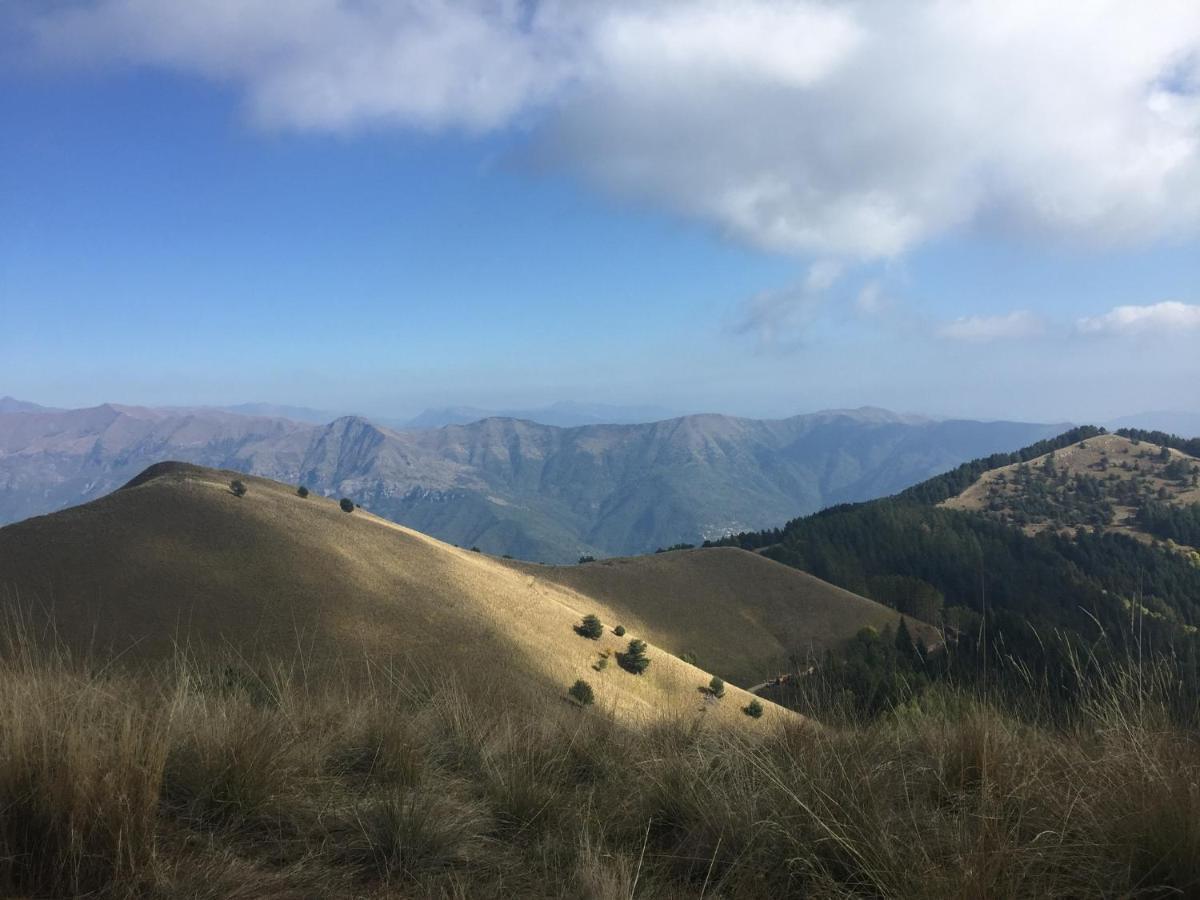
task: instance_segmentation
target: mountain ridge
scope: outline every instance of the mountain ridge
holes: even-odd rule
[[[683,542],[694,543],[751,527],[765,527],[823,506],[886,494],[985,452],[1017,446],[1059,430],[1053,425],[928,420],[874,409],[820,412],[770,421],[704,413],[638,425],[591,425],[562,428],[502,417],[420,431],[396,429],[361,416],[342,416],[325,425],[218,411],[173,411],[105,404],[84,410],[15,412],[0,418],[0,522],[13,521],[96,497],[122,484],[150,464],[170,458],[304,484],[322,495],[347,495],[381,515],[458,544],[528,559],[564,562],[583,556],[627,555]]]

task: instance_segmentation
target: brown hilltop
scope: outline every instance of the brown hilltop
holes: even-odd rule
[[[659,626],[642,634],[629,608],[558,584],[547,567],[520,567],[443,543],[360,510],[344,514],[333,499],[298,497],[293,486],[175,462],[153,466],[121,489],[92,503],[0,528],[0,584],[9,603],[32,604],[49,614],[60,637],[73,649],[118,650],[130,658],[164,657],[184,645],[200,653],[219,646],[247,656],[338,655],[412,658],[440,671],[500,667],[519,670],[558,696],[578,677],[592,683],[598,702],[624,718],[707,710],[710,718],[736,717],[750,697],[731,685],[725,701],[707,703],[700,690],[711,674],[685,663],[657,644]],[[593,668],[602,650],[617,651],[632,637],[647,637],[652,664],[644,676],[632,676],[613,664],[601,671]],[[572,628],[589,611],[611,625],[625,621],[630,633],[622,640],[607,632],[599,642],[579,637]],[[773,564],[744,553],[750,564],[779,577]],[[229,483],[240,476],[249,489],[244,497],[234,496]],[[714,653],[710,668],[723,670],[724,660]],[[770,705],[771,717],[785,714]]]

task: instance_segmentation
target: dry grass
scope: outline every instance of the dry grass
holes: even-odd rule
[[[422,670],[369,665],[228,675],[226,667],[188,662],[130,667],[74,662],[62,653],[11,652],[0,663],[0,893],[19,896],[174,897],[712,897],[1044,897],[1200,895],[1200,734],[1167,708],[1171,687],[1151,676],[1119,678],[1095,687],[1066,724],[1052,727],[953,691],[933,692],[924,704],[857,727],[817,729],[782,719],[769,729],[708,724],[689,717],[632,726],[599,709],[548,701],[522,679],[498,675],[435,680]]]
[[[445,544],[359,510],[347,515],[330,498],[298,498],[295,487],[241,475],[249,490],[240,498],[229,489],[233,474],[179,464],[163,464],[133,485],[95,502],[0,529],[0,603],[13,594],[44,609],[62,639],[77,652],[88,648],[146,660],[167,660],[182,646],[206,658],[226,649],[248,660],[409,655],[450,674],[495,666],[518,668],[541,687],[549,703],[580,677],[592,683],[597,705],[626,720],[682,713],[737,721],[736,707],[750,698],[732,687],[728,706],[707,704],[697,688],[708,683],[713,669],[733,685],[733,672],[776,674],[780,645],[763,623],[798,623],[802,616],[782,617],[777,608],[814,593],[813,578],[743,551],[723,550],[681,555],[671,562],[676,578],[645,597],[645,625],[609,591],[586,594],[556,582],[553,567],[521,567]],[[596,674],[596,653],[620,651],[634,636],[647,641],[652,664],[643,676],[631,677],[614,666]],[[620,640],[607,630],[598,643],[578,637],[573,628],[586,613],[595,613],[610,627],[625,621],[630,633]],[[700,668],[681,661],[668,647],[690,643],[691,632],[706,634]],[[712,574],[713,563],[736,574],[740,596]],[[724,603],[737,627],[725,627],[713,611]],[[848,635],[858,628],[856,612],[842,618]],[[874,616],[882,607],[855,597]],[[765,719],[792,714],[773,706]],[[795,647],[806,646],[803,632],[794,632]],[[813,629],[823,628],[824,618],[812,616]]]
[[[820,659],[868,625],[879,630],[899,624],[897,611],[757,554],[734,548],[706,548],[599,561],[577,566],[541,566],[510,561],[508,565],[531,576],[547,588],[570,591],[580,609],[598,604],[609,612],[609,622],[621,622],[647,640],[678,656],[691,653],[700,667],[710,669],[727,681],[747,687],[796,668],[796,659]],[[910,620],[910,629],[930,643],[940,640],[937,630]]]

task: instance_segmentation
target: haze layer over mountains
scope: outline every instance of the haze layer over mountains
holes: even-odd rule
[[[330,496],[349,496],[375,513],[456,544],[526,559],[568,563],[583,555],[626,555],[773,525],[826,506],[888,495],[969,459],[1023,446],[1062,431],[1062,426],[1011,422],[940,421],[870,409],[822,412],[772,421],[701,414],[641,424],[603,424],[564,428],[509,417],[425,429],[393,429],[361,417],[344,417],[322,424],[212,409],[156,409],[108,404],[87,409],[50,410],[10,400],[0,416],[0,523],[15,521],[93,499],[119,487],[153,463],[171,459],[224,468],[298,484]]]

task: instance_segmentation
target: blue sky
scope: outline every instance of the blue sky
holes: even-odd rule
[[[0,393],[52,404],[281,402],[401,417],[432,405],[529,406],[569,399],[770,416],[863,403],[937,414],[1081,421],[1145,409],[1200,407],[1200,75],[1200,22],[1183,3],[1161,28],[1133,35],[1121,16],[1087,25],[1092,43],[1142,47],[1144,57],[1110,84],[1064,75],[1046,109],[1014,122],[986,110],[1039,106],[1005,92],[1037,89],[935,44],[948,23],[929,24],[934,83],[956,71],[972,90],[930,101],[924,81],[885,89],[875,69],[855,73],[857,48],[890,32],[854,4],[756,3],[596,6],[609,16],[581,20],[553,4],[362,4],[349,22],[346,3],[311,0],[293,30],[247,5],[214,3],[207,17],[193,6],[105,0],[57,7],[17,4],[0,64]],[[1078,60],[1037,57],[1043,38],[1063,21],[1018,20],[1000,61],[1016,56],[1037,74],[1079,71]],[[443,47],[414,77],[403,66],[430,46]],[[929,12],[922,3],[903,3],[918,32]],[[998,23],[952,22],[967,38]],[[572,70],[546,57],[567,42]],[[877,94],[906,113],[892,121]],[[783,42],[762,50],[766,32]]]

